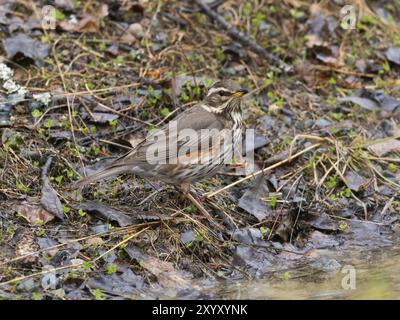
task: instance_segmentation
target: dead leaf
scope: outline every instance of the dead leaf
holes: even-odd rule
[[[386,56],[389,61],[394,63],[398,65],[400,65],[400,48],[396,48],[392,47],[390,49],[389,47],[385,53]]]
[[[86,201],[86,202],[78,204],[75,209],[81,209],[88,212],[93,212],[98,214],[104,218],[111,220],[116,222],[122,227],[145,221],[155,221],[159,220],[159,217],[154,215],[148,214],[143,214],[137,213],[130,215],[114,209],[107,206],[96,201]]]
[[[38,252],[39,248],[35,240],[35,238],[31,230],[27,229],[21,229],[17,230],[17,231],[12,241],[16,242],[15,246],[15,250],[14,254],[16,258],[24,256],[28,256],[23,259],[23,263],[27,263],[31,264],[36,262],[38,258],[37,250]]]
[[[60,22],[59,25],[63,30],[71,32],[78,32],[82,33],[85,32],[90,32],[97,33],[100,29],[100,19],[106,17],[108,14],[108,6],[103,3],[96,14],[86,14],[78,20],[72,15],[69,20],[65,19]]]
[[[347,97],[339,98],[338,101],[343,102],[352,102],[356,104],[365,109],[373,111],[373,110],[377,110],[381,109],[388,112],[392,112],[400,106],[400,101],[389,95],[384,93],[380,90],[374,91],[364,89],[357,92],[353,95]]]
[[[15,209],[19,215],[25,219],[28,223],[33,224],[45,224],[50,221],[54,219],[54,215],[49,212],[43,208],[39,205],[29,204],[25,202],[23,204],[17,205]]]
[[[361,187],[362,186],[366,184],[368,180],[363,177],[352,171],[350,171],[346,173],[345,178],[347,186],[353,191],[359,191]]]
[[[383,66],[373,60],[369,59],[368,60],[362,59],[360,59],[356,61],[355,65],[360,72],[363,73],[376,73],[383,69]]]
[[[154,257],[148,255],[142,252],[142,250],[130,243],[125,249],[130,258],[135,260],[141,263],[142,267],[157,277],[159,283],[162,287],[167,289],[172,288],[176,288],[179,290],[194,290],[199,291],[200,287],[195,284],[190,280],[185,277],[179,270],[175,269],[171,262],[164,261],[160,260]]]
[[[261,176],[257,179],[256,179],[253,186],[247,190],[239,200],[238,207],[246,211],[257,218],[260,221],[264,220],[264,219],[273,214],[272,208],[268,205],[261,199],[268,194],[269,190],[268,186],[266,182],[265,177]]]
[[[57,193],[52,187],[47,177],[46,178],[43,182],[42,191],[41,203],[44,208],[56,216],[63,221],[64,217],[63,208],[61,202],[58,197]]]
[[[72,19],[60,21],[59,25],[64,31],[73,32],[91,32],[95,33],[99,31],[99,21],[94,17],[90,15],[86,15],[86,16],[79,20]]]
[[[97,123],[108,123],[118,118],[120,116],[117,114],[108,113],[92,112],[91,115],[93,116],[93,120]]]
[[[134,23],[130,25],[124,33],[121,38],[122,42],[126,43],[131,44],[138,40],[140,40],[143,36],[144,34],[142,25],[139,23]]]
[[[347,97],[339,98],[338,101],[343,102],[351,102],[358,105],[363,108],[371,111],[376,110],[380,109],[379,108],[378,104],[374,101],[370,99],[366,98],[359,97],[355,96],[351,96]]]
[[[47,176],[47,172],[52,162],[52,157],[49,157],[46,162],[42,170],[42,188],[41,192],[42,194],[41,199],[41,203],[44,209],[45,209],[56,216],[63,221],[64,218],[64,211],[61,202],[58,197],[57,192],[53,188],[50,183],[49,179]]]
[[[23,58],[28,58],[33,60],[37,66],[41,67],[44,63],[44,59],[49,55],[50,46],[32,38],[24,34],[19,34],[17,35],[3,40],[3,45],[7,58],[17,60],[22,57]]]
[[[400,152],[400,141],[396,139],[390,138],[390,139],[380,142],[378,142],[368,147],[368,150],[375,154],[376,156],[380,157],[385,155],[390,152]]]

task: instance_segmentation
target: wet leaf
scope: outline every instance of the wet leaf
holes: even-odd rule
[[[188,231],[183,232],[180,237],[181,241],[185,244],[189,244],[195,241],[196,236],[194,232],[192,230],[188,230]]]
[[[122,294],[140,294],[144,286],[144,278],[133,273],[129,268],[120,274],[116,272],[111,273],[113,274],[96,276],[88,280],[87,285],[90,289],[99,289],[105,292],[115,294],[115,295]]]
[[[386,94],[379,90],[374,92],[367,90],[361,90],[354,95],[337,99],[341,102],[352,102],[356,104],[365,109],[373,111],[373,110],[377,110],[381,109],[385,111],[392,112],[400,106],[400,101]]]
[[[383,69],[382,65],[377,62],[376,62],[373,60],[367,60],[361,59],[356,61],[355,65],[360,72],[365,73],[376,73]]]
[[[118,223],[122,227],[145,221],[155,221],[159,220],[159,217],[154,215],[148,214],[142,214],[136,213],[129,215],[120,211],[107,206],[96,201],[86,201],[76,206],[76,209],[81,209],[86,212],[90,213],[91,212],[99,214],[102,217]]]
[[[400,65],[400,48],[396,48],[392,47],[388,49],[387,50],[385,53],[386,56],[389,61],[394,63],[398,65]]]
[[[337,231],[340,229],[337,222],[324,213],[320,213],[315,215],[310,215],[308,222],[311,226],[318,230],[325,231]]]
[[[260,221],[264,220],[267,217],[272,215],[273,211],[270,206],[265,203],[262,199],[269,191],[267,184],[264,177],[260,178],[255,181],[253,187],[245,191],[243,195],[239,200],[238,207],[241,208],[257,218]]]
[[[96,123],[107,124],[111,121],[115,120],[119,118],[119,115],[112,113],[92,112],[90,115],[86,113],[84,113],[82,114],[84,119],[88,118]]]
[[[46,177],[43,182],[42,191],[41,203],[43,207],[44,208],[62,220],[64,219],[64,211],[61,202],[58,197],[57,193],[51,185],[49,179]]]
[[[366,98],[359,97],[355,96],[351,96],[347,97],[339,98],[338,100],[342,102],[351,102],[356,104],[362,107],[363,108],[371,111],[380,109],[379,108],[379,105],[374,101],[370,99]]]
[[[39,67],[43,66],[44,60],[49,54],[50,46],[32,38],[24,34],[20,34],[3,40],[3,45],[7,58],[17,60],[21,57],[26,58],[32,59],[35,63]]]
[[[246,244],[267,244],[261,239],[262,235],[260,229],[254,228],[244,228],[240,229],[236,229],[232,235],[232,239],[241,243]]]
[[[335,235],[330,235],[322,233],[319,231],[313,231],[309,238],[308,239],[309,242],[306,244],[310,247],[314,249],[322,249],[326,248],[335,247],[339,245],[341,243],[337,240]]]
[[[360,187],[364,185],[368,180],[364,178],[356,173],[352,171],[348,171],[345,176],[345,179],[348,186],[352,191],[354,191],[358,192],[360,189]]]
[[[253,247],[245,245],[240,245],[235,248],[234,259],[233,261],[235,265],[245,267],[246,271],[249,272],[256,277],[258,277],[264,274],[269,271],[273,270],[277,260],[273,253],[268,251],[268,249],[260,248]]]
[[[135,260],[140,263],[142,267],[157,277],[159,285],[166,289],[175,288],[179,290],[188,290],[196,291],[200,289],[194,282],[190,280],[178,270],[169,262],[160,260],[155,257],[150,256],[142,252],[142,250],[130,243],[125,249],[130,258]]]
[[[115,221],[122,227],[133,224],[135,220],[134,217],[131,217],[117,210],[111,208],[96,201],[86,201],[86,202],[79,204],[79,209],[81,209],[87,212],[94,212],[98,214],[104,218],[108,219],[112,221]]]

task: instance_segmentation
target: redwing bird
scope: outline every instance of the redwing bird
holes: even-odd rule
[[[231,160],[234,150],[241,142],[242,120],[241,97],[248,92],[229,80],[227,81],[218,81],[210,88],[206,97],[190,109],[186,110],[160,129],[153,132],[128,153],[116,160],[107,167],[77,182],[76,186],[82,186],[100,179],[124,173],[131,173],[142,177],[153,178],[172,184],[181,189],[198,208],[209,217],[208,213],[200,203],[188,192],[192,183],[214,175],[223,165]]]

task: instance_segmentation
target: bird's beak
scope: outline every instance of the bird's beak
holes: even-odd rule
[[[233,94],[233,96],[237,97],[241,97],[245,94],[248,93],[248,90],[244,89],[242,89],[238,91]]]

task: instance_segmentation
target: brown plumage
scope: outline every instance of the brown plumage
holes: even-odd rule
[[[127,172],[144,177],[153,178],[166,182],[188,190],[190,184],[215,174],[224,163],[224,157],[231,159],[233,146],[237,143],[241,136],[242,123],[241,110],[241,97],[246,91],[242,89],[230,81],[219,81],[212,86],[204,100],[182,113],[159,130],[151,134],[128,153],[116,160],[109,166],[92,175],[82,179],[75,185],[80,186],[108,177]],[[189,140],[182,134],[187,131],[197,135],[196,139]],[[233,136],[232,143],[222,144],[228,136]],[[176,145],[176,152],[172,152],[171,145]],[[207,133],[202,129],[215,130]],[[165,161],[155,161],[155,159],[165,159]],[[155,157],[153,150],[158,150]],[[201,148],[204,144],[207,148]]]

